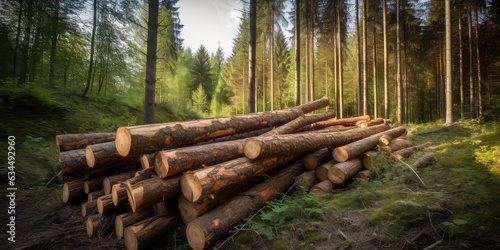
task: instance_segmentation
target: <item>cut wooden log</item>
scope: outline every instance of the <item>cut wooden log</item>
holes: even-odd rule
[[[101,189],[103,189],[103,180],[107,177],[99,177],[91,179],[85,181],[84,184],[84,190],[86,194]]]
[[[375,167],[374,164],[374,159],[378,153],[377,151],[373,150],[369,150],[361,155],[362,163],[364,168],[366,169],[370,169]]]
[[[95,211],[96,213],[97,205],[97,199],[94,199],[94,200],[86,202],[81,205],[81,208],[82,216],[85,217],[88,215],[93,214]]]
[[[243,156],[243,144],[245,139],[232,141],[215,143],[211,144],[195,146],[157,152],[155,155],[155,169],[157,174],[162,178],[180,173],[187,170],[194,170],[204,166],[209,166],[234,159]]]
[[[393,152],[406,148],[414,146],[412,145],[414,144],[410,141],[403,139],[394,139],[386,146],[380,147],[379,150],[383,153],[387,155],[388,155]]]
[[[353,177],[356,178],[360,179],[364,181],[368,181],[369,175],[370,177],[371,171],[369,170],[364,170],[360,171]]]
[[[144,154],[140,156],[140,161],[142,168],[143,169],[147,169],[154,166],[154,160],[155,154],[153,153],[149,154]]]
[[[377,119],[369,121],[367,123],[368,126],[372,126],[379,125],[385,123],[385,119],[381,118],[377,118]]]
[[[92,201],[105,194],[103,189],[98,189],[100,190],[96,190],[92,192],[89,192],[87,196],[87,201]]]
[[[333,146],[337,147],[343,145],[359,140],[380,132],[390,129],[388,123],[371,127],[353,129],[340,133],[336,132],[328,133],[318,133],[282,135],[263,137],[255,137],[247,139],[244,144],[244,152],[245,156],[251,159],[265,158],[266,157],[288,155],[297,155],[316,150],[326,147]]]
[[[434,153],[428,153],[426,154],[414,162],[412,166],[415,168],[418,168],[425,167],[430,164],[433,160]]]
[[[332,156],[328,149],[329,148],[324,148],[303,157],[304,166],[309,170],[313,170],[315,169],[322,164],[327,162],[331,160]]]
[[[357,122],[356,121],[355,126],[359,128],[363,128],[368,127],[368,122],[365,120],[361,120]]]
[[[88,145],[99,143],[107,142],[115,140],[115,133],[89,133],[85,134],[72,134],[56,135],[56,144],[59,153],[79,149],[84,149]]]
[[[133,224],[138,222],[149,218],[154,216],[154,212],[152,208],[146,208],[136,212],[130,211],[123,214],[117,215],[115,218],[115,226],[114,228],[116,236],[120,239],[123,238],[125,228]]]
[[[427,147],[431,146],[432,144],[431,142],[427,142],[427,143],[422,144],[411,147],[406,148],[393,152],[393,156],[394,155],[400,159],[410,157],[415,151],[424,149]]]
[[[123,183],[116,184],[112,186],[112,200],[114,205],[116,206],[121,205],[125,205],[128,203],[128,199],[126,187],[126,182],[121,182]]]
[[[114,205],[112,201],[112,194],[108,194],[97,198],[97,205],[98,213],[102,215],[105,214],[107,214],[117,208],[118,207]]]
[[[286,156],[265,158],[266,159],[251,160],[245,157],[240,158],[195,171],[186,173],[181,179],[181,189],[184,196],[191,202],[196,202],[201,196],[212,197],[217,197],[220,192],[233,189],[237,186],[253,182],[258,174],[265,173],[279,166],[287,163],[300,156],[291,154]]]
[[[142,181],[153,177],[156,176],[156,172],[154,168],[147,168],[149,169],[144,169],[136,172],[134,177],[129,179],[129,183],[134,184],[140,181]]]
[[[383,146],[387,146],[390,142],[392,139],[389,135],[385,134],[383,135],[379,138],[379,142],[378,145]]]
[[[336,185],[331,182],[331,181],[327,179],[320,182],[319,182],[312,187],[311,187],[310,191],[311,193],[322,194],[330,193],[332,190],[336,188]]]
[[[295,177],[294,182],[294,189],[297,190],[308,190],[318,182],[318,180],[315,173],[315,170],[311,170],[311,171],[306,172],[299,175]]]
[[[135,171],[131,171],[123,173],[117,175],[109,176],[103,179],[102,183],[105,194],[111,194],[112,190],[112,186],[121,182],[129,179],[135,177],[135,174],[139,171],[133,170]]]
[[[85,153],[85,149],[78,149],[76,150],[66,151],[59,153],[59,161],[58,168],[62,173],[62,178],[64,179],[68,178],[73,177],[77,178],[83,176],[87,172],[91,170],[88,166],[86,162]]]
[[[355,158],[348,161],[336,164],[331,168],[330,169],[328,175],[328,179],[334,183],[335,184],[341,184],[352,177],[359,171],[361,170],[362,166],[361,160],[359,158]]]
[[[334,110],[330,110],[323,113],[305,116],[306,115],[302,115],[295,119],[287,123],[268,132],[262,135],[263,136],[269,136],[287,134],[291,133],[296,130],[304,126],[308,125],[333,118],[337,115],[336,114]]]
[[[298,132],[294,132],[294,134],[302,134],[319,133],[323,133],[338,132],[342,132],[350,130],[357,128],[352,126],[346,127],[345,127],[341,125],[334,125],[336,126],[332,126],[316,130],[310,130]]]
[[[368,115],[364,116],[349,118],[339,119],[333,118],[326,121],[323,121],[304,126],[294,131],[297,132],[301,132],[306,131],[315,130],[328,127],[337,125],[348,126],[354,126],[357,121],[364,120],[369,121],[370,117]]]
[[[136,223],[126,228],[124,232],[124,241],[126,249],[130,250],[143,249],[147,248],[159,240],[164,238],[167,233],[176,229],[180,224],[180,217],[178,211],[174,211],[165,215],[157,216],[152,217]]]
[[[157,177],[150,178],[139,182],[132,185],[127,179],[127,194],[129,202],[131,207],[134,212],[139,210],[143,208],[149,207],[157,203],[171,198],[180,194],[180,188],[179,184],[180,176],[177,176],[164,179]]]
[[[343,162],[358,156],[367,151],[377,146],[379,140],[382,135],[386,134],[392,137],[398,136],[402,134],[406,133],[406,129],[403,127],[395,127],[397,128],[390,129],[370,136],[348,144],[335,148],[332,153],[334,158],[339,162]]]
[[[89,167],[94,168],[102,168],[107,166],[122,165],[131,165],[140,164],[140,157],[137,155],[133,155],[126,157],[120,155],[117,151],[115,145],[115,141],[110,142],[88,145],[85,150],[86,161]]]
[[[114,223],[114,219],[115,215],[102,215],[98,214],[96,215],[90,216],[86,221],[87,234],[90,238],[91,237],[95,236],[100,237],[111,230]]]
[[[320,108],[327,106],[329,102],[327,96],[325,98],[287,110],[275,111],[234,116],[173,123],[153,124],[129,127],[121,127],[117,130],[116,137],[116,147],[119,154],[123,156],[144,154],[159,151],[165,149],[176,148],[215,138],[238,133],[242,133],[267,127],[278,126],[288,122],[298,117],[302,112],[307,113]]]
[[[334,165],[338,163],[337,161],[333,159],[323,164],[317,168],[315,170],[316,177],[321,181],[328,180],[328,172],[330,168]]]
[[[304,169],[302,164],[294,164],[277,173],[271,178],[259,183],[240,195],[235,196],[221,205],[189,223],[186,232],[189,244],[194,250],[206,248],[227,234],[233,227],[247,216],[251,212],[263,206],[268,201],[274,198],[276,194],[285,192],[292,184],[294,177],[302,173]]]
[[[80,199],[85,196],[84,183],[87,179],[80,179],[73,181],[64,183],[63,186],[63,191],[62,198],[64,203],[67,203],[71,200],[76,200]]]
[[[238,140],[253,137],[259,136],[263,134],[272,130],[274,128],[270,127],[266,127],[268,128],[264,128],[257,130],[247,132],[224,136],[200,142],[195,145],[203,145],[221,142]]]

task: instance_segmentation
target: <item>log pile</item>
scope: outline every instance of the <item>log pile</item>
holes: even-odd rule
[[[268,201],[292,187],[320,194],[327,194],[353,177],[367,180],[370,170],[363,170],[364,162],[363,154],[377,146],[380,138],[384,135],[395,138],[407,132],[403,127],[393,128],[388,121],[381,118],[371,121],[369,115],[336,120],[334,111],[308,115],[312,111],[328,106],[328,97],[292,109],[227,117],[168,123],[121,127],[114,133],[59,135],[56,139],[60,155],[59,167],[63,181],[63,202],[72,204],[79,203],[87,226],[88,237],[98,237],[111,232],[123,240],[127,249],[145,249],[164,237],[183,223],[187,240],[193,249],[202,249],[211,245],[226,235],[230,230],[253,210],[261,207]],[[387,150],[395,150],[401,146],[394,146]]]

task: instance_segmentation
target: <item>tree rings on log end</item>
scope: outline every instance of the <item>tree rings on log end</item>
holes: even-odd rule
[[[345,162],[348,158],[348,154],[346,150],[341,147],[338,147],[333,150],[332,154],[335,160],[339,162]]]
[[[150,166],[150,162],[148,158],[148,155],[146,154],[140,156],[140,161],[142,168],[143,169],[147,169],[151,167],[153,166]]]
[[[92,237],[94,232],[93,218],[91,217],[89,217],[86,222],[87,232],[88,237]]]
[[[186,231],[188,242],[191,247],[195,250],[200,250],[204,249],[205,245],[205,235],[203,229],[197,224],[192,222],[188,224]]]
[[[83,218],[84,217],[86,217],[87,213],[85,204],[84,202],[81,206],[81,210]]]
[[[315,169],[318,165],[319,160],[315,157],[311,155],[305,155],[303,159],[303,163],[306,169],[311,170]]]
[[[119,127],[116,133],[115,146],[118,153],[122,156],[126,156],[129,154],[131,146],[131,137],[130,133],[126,127]]]
[[[91,168],[93,168],[95,165],[95,157],[94,153],[90,145],[85,147],[85,154],[87,165]]]
[[[138,241],[134,231],[133,227],[127,227],[124,231],[123,238],[124,236],[124,243],[126,247],[127,250],[136,249],[138,249]]]
[[[63,186],[63,202],[66,203],[69,201],[69,192],[70,194],[69,188],[67,183],[64,183]]]
[[[364,128],[368,127],[368,122],[365,120],[361,120],[355,123],[356,128],[357,127],[360,128]]]
[[[109,179],[107,178],[106,177],[103,181],[103,186],[104,194],[111,194],[112,192],[112,187]]]
[[[254,138],[247,138],[249,139],[245,140],[243,147],[245,156],[251,159],[255,159],[259,156],[261,152],[261,148],[260,144],[258,140]]]
[[[182,195],[179,195],[178,203],[178,207],[181,218],[184,224],[188,224],[192,221],[198,217],[197,211],[195,207],[193,202],[191,202]]]
[[[155,155],[155,159],[154,168],[157,174],[160,178],[164,178],[168,176],[169,167],[168,162],[168,160],[163,155],[161,152],[157,152]]]
[[[103,204],[101,197],[100,196],[97,200],[97,209],[99,214],[102,215],[104,213]]]
[[[119,196],[117,188],[118,186],[113,185],[111,189],[113,190],[111,192],[112,196],[112,200],[114,205],[117,206],[119,202]]]
[[[116,236],[120,239],[123,238],[124,233],[123,222],[120,216],[116,216],[115,219],[115,232]]]
[[[345,173],[339,168],[335,166],[331,168],[330,169],[328,175],[329,180],[335,184],[340,184],[344,182],[346,178]]]
[[[187,173],[181,178],[180,183],[181,189],[183,194],[185,198],[192,202],[196,202],[201,196],[202,191],[202,187],[197,176],[191,173]]]
[[[382,146],[386,146],[390,143],[391,139],[392,138],[388,135],[385,134],[383,135],[379,138],[379,142],[378,144]]]

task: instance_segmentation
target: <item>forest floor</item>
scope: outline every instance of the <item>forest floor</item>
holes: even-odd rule
[[[500,209],[498,205],[500,201],[500,135],[498,125],[492,122],[480,124],[470,119],[448,127],[441,123],[408,126],[409,138],[416,144],[431,141],[433,146],[412,156],[404,161],[411,165],[417,158],[428,152],[435,152],[435,161],[427,167],[415,170],[425,185],[407,167],[396,161],[381,155],[377,158],[377,169],[369,181],[354,180],[325,196],[312,195],[306,192],[290,191],[268,204],[237,226],[226,241],[218,243],[216,247],[226,249],[421,249],[437,244],[433,249],[500,249]],[[71,206],[61,201],[61,184],[52,182],[45,188],[44,183],[17,191],[16,200],[16,243],[9,243],[9,249],[39,249],[124,248],[123,242],[110,233],[99,239],[87,237],[84,220],[79,204]],[[182,239],[179,228],[153,247],[157,249],[189,249],[187,242]],[[1,221],[7,221],[6,212],[0,215]],[[8,207],[7,201],[2,199],[0,207]],[[6,242],[7,235],[3,234],[1,242]]]

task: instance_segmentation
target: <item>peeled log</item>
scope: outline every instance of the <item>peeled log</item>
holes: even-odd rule
[[[232,141],[215,143],[211,144],[195,146],[157,152],[155,155],[155,169],[157,174],[162,178],[180,173],[186,170],[194,170],[204,166],[209,166],[234,159],[243,156],[243,144],[245,139]]]
[[[240,195],[235,196],[221,205],[196,219],[188,224],[186,232],[189,244],[195,250],[201,249],[212,244],[227,234],[235,225],[248,216],[249,213],[263,206],[267,201],[271,200],[279,193],[283,193],[292,185],[294,177],[305,171],[301,163],[295,163],[290,166],[280,171],[271,178],[259,183]]]
[[[328,176],[329,180],[333,182],[335,184],[341,184],[350,178],[354,176],[357,172],[361,170],[362,166],[361,160],[359,158],[355,158],[348,161],[337,164],[330,168]]]
[[[297,190],[308,190],[318,182],[318,180],[315,173],[315,170],[311,170],[311,171],[306,172],[299,175],[294,179],[294,189]]]
[[[416,161],[414,162],[412,166],[415,168],[418,168],[425,167],[431,163],[433,159],[434,153],[427,153]]]
[[[316,168],[315,173],[317,178],[321,181],[328,180],[328,172],[331,167],[336,164],[338,164],[339,163],[335,160],[331,160],[327,162]]]
[[[166,234],[176,229],[180,224],[180,217],[178,211],[173,211],[167,214],[155,216],[136,223],[126,228],[124,232],[124,241],[126,249],[131,250],[141,249],[145,249],[154,243],[160,240],[160,239],[164,239]]]
[[[310,190],[311,193],[315,193],[320,194],[330,193],[334,188],[335,190],[336,185],[331,182],[330,180],[326,179],[314,185]]]
[[[102,182],[104,192],[106,193],[104,194],[111,194],[112,190],[112,186],[121,182],[129,179],[135,176],[135,174],[139,171],[131,171],[127,172],[116,175],[106,177]]]
[[[359,172],[353,177],[360,179],[364,181],[368,181],[369,175],[370,177],[371,171],[369,170],[363,170]]]
[[[377,146],[378,143],[381,136],[385,134],[392,137],[396,137],[404,133],[406,133],[406,129],[403,127],[397,127],[392,129],[391,129],[378,133],[357,141],[335,148],[332,153],[334,158],[339,162],[343,162],[358,156],[367,151]]]
[[[294,131],[296,132],[300,132],[314,130],[337,125],[348,126],[354,126],[357,121],[364,120],[369,121],[370,117],[368,115],[364,116],[349,118],[339,119],[333,118],[326,121],[319,122],[304,126]]]
[[[406,148],[393,152],[394,155],[400,159],[410,157],[415,151],[424,149],[425,148],[433,144],[429,142],[426,143],[422,144],[411,147]]]
[[[296,130],[304,126],[333,118],[337,115],[336,114],[334,110],[330,110],[323,113],[305,116],[306,115],[302,115],[295,119],[287,123],[268,132],[262,135],[263,136],[267,136],[287,134],[291,133]]]
[[[85,134],[72,134],[56,135],[56,143],[59,153],[79,149],[84,149],[88,145],[112,141],[116,140],[115,139],[115,133],[89,133]]]
[[[244,152],[245,156],[251,159],[256,159],[274,156],[289,155],[297,155],[316,150],[326,147],[333,146],[337,147],[343,145],[359,140],[380,132],[390,129],[390,125],[386,124],[371,127],[354,129],[343,132],[319,133],[297,134],[272,136],[266,137],[256,137],[247,139],[244,144]]]
[[[99,215],[94,215],[88,218],[86,222],[87,232],[88,237],[96,236],[100,237],[101,236],[112,229],[112,226],[114,222],[114,215],[101,215],[97,214]]]
[[[311,170],[315,169],[322,164],[332,159],[332,156],[328,149],[329,148],[324,148],[305,156],[303,159],[304,165],[306,169]]]
[[[372,126],[379,125],[385,123],[385,120],[382,118],[377,118],[377,119],[369,121],[367,123],[368,126]]]
[[[103,189],[101,189],[88,193],[87,200],[88,201],[92,201],[105,194]]]
[[[146,169],[154,166],[154,160],[155,154],[153,153],[149,154],[145,154],[141,156],[140,157],[140,161],[142,168],[142,169]]]
[[[186,173],[181,179],[181,189],[183,194],[189,201],[196,202],[201,196],[210,197],[217,197],[220,193],[246,183],[252,182],[257,175],[265,173],[300,156],[298,155],[291,154],[286,156],[265,158],[266,159],[251,160],[245,157],[240,158],[195,171]]]
[[[103,189],[103,180],[107,177],[98,177],[88,180],[87,179],[84,183],[84,190],[87,194],[96,190]]]
[[[63,195],[62,193],[63,202],[66,203],[71,200],[80,198],[84,196],[85,194],[84,185],[84,181],[85,183],[86,179],[80,179],[73,181],[64,183],[63,186]]]
[[[307,113],[326,106],[330,103],[326,97],[319,100],[287,110],[275,111],[209,119],[170,123],[142,125],[143,126],[121,127],[117,130],[116,137],[116,147],[119,154],[123,156],[144,154],[158,151],[163,149],[176,148],[215,138],[238,133],[242,133],[267,127],[278,126],[288,122],[296,118],[302,113]]]
[[[126,213],[119,215],[118,214],[115,218],[115,226],[114,228],[116,236],[120,239],[123,238],[124,230],[127,227],[135,223],[149,218],[154,216],[154,212],[152,208],[146,208],[136,212],[130,211]]]
[[[136,155],[127,157],[121,156],[117,151],[115,146],[115,142],[107,142],[86,146],[85,151],[86,161],[89,167],[94,168],[102,168],[107,166],[120,165],[131,165],[140,164],[139,156]]]
[[[82,204],[81,207],[82,216],[85,217],[89,214],[95,212],[95,211],[97,208],[97,199],[90,201]]]
[[[131,184],[127,180],[127,194],[129,202],[131,207],[134,212],[139,210],[143,208],[149,207],[157,203],[171,198],[180,194],[179,180],[182,177],[178,176],[165,179],[159,177],[155,177],[138,182],[139,183]]]
[[[393,152],[406,148],[414,146],[412,145],[414,144],[410,141],[403,139],[393,139],[389,144],[389,145],[382,147],[380,147],[380,151],[385,154],[388,155]]]

